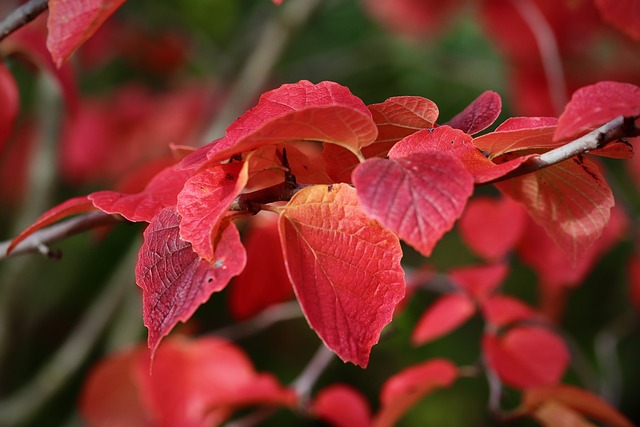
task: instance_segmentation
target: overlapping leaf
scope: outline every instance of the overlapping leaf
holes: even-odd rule
[[[368,402],[362,394],[350,386],[345,384],[335,384],[321,389],[311,404],[311,411],[313,415],[320,419],[328,422],[335,427],[370,427],[372,417],[370,408]]]
[[[458,371],[455,365],[445,359],[433,359],[405,369],[387,380],[383,386],[380,396],[381,406],[380,410],[376,415],[373,426],[378,427],[391,427],[401,418],[404,413],[422,398],[437,389],[451,386],[458,376]]]
[[[240,241],[239,233],[233,223],[228,224],[222,232],[213,258],[209,261],[201,259],[193,250],[191,244],[181,239],[179,235],[180,216],[172,206],[161,211],[151,222],[144,233],[144,242],[139,252],[136,275],[138,285],[143,291],[143,314],[144,322],[148,329],[148,345],[154,352],[160,341],[179,322],[188,320],[202,303],[208,300],[211,294],[224,288],[231,278],[242,271],[246,262],[246,253]]]
[[[455,129],[459,129],[468,134],[472,135],[482,131],[495,122],[501,112],[502,104],[501,98],[496,92],[490,91],[485,91],[462,111],[455,116],[445,124]]]
[[[588,132],[619,116],[640,116],[640,87],[632,84],[609,81],[603,81],[592,85],[583,87],[574,93],[559,119],[557,131],[554,136],[554,140],[559,141],[566,140]]]
[[[424,129],[433,128],[439,115],[439,111],[437,105],[429,99],[416,96],[399,96],[387,99],[382,103],[369,105],[368,107],[372,114],[372,117],[378,128],[378,136],[375,143],[388,143],[395,142],[419,130]]]
[[[498,127],[495,131],[474,139],[474,144],[480,149],[487,153],[491,159],[513,151],[530,150],[545,151],[549,149],[557,147],[562,144],[553,141],[553,136],[556,129],[557,119],[553,118],[528,118],[510,118]]]
[[[193,249],[201,258],[211,261],[215,258],[214,248],[222,218],[235,198],[239,195],[247,182],[248,176],[248,162],[233,162],[228,164],[211,167],[201,170],[187,180],[177,198],[177,210],[181,217],[180,228],[180,237],[193,245]]]
[[[449,279],[462,290],[466,291],[475,301],[482,302],[494,292],[506,278],[509,271],[508,263],[497,263],[488,265],[476,265],[457,268],[449,271],[448,274]]]
[[[483,352],[491,369],[495,371],[499,378],[508,385],[518,388],[526,388],[546,386],[555,384],[559,382],[569,362],[569,353],[566,346],[559,336],[541,327],[525,326],[510,328],[502,337],[489,333],[485,334],[482,342]]]
[[[527,175],[502,182],[496,185],[503,193],[523,204],[534,220],[543,227],[560,248],[566,252],[573,261],[581,257],[602,233],[610,217],[610,210],[614,203],[613,196],[596,163],[589,159],[581,156],[577,156],[570,159]]]
[[[251,150],[265,145],[304,140],[328,142],[341,145],[360,157],[360,148],[373,143],[377,136],[377,129],[369,111],[361,100],[353,95],[346,87],[327,81],[315,85],[307,81],[301,81],[295,84],[287,84],[262,95],[257,105],[242,116],[228,128],[226,136],[211,146],[207,156],[211,162],[223,160],[234,154]]]
[[[125,0],[49,0],[48,6],[49,10],[47,47],[50,52],[55,63],[59,67],[89,38],[95,33],[106,20],[110,16],[123,4]]]
[[[358,166],[354,171],[352,177],[358,193],[358,198],[365,212],[393,231],[402,239],[426,256],[429,256],[438,240],[450,229],[463,210],[467,199],[473,191],[473,178],[460,161],[448,153],[434,151],[430,152],[418,152],[399,159],[370,159]]]
[[[391,321],[395,307],[404,295],[404,274],[400,264],[402,253],[397,237],[364,214],[360,208],[354,189],[344,183],[335,185],[307,187],[295,195],[282,211],[279,224],[282,247],[289,276],[303,311],[309,323],[329,348],[345,361],[350,361],[362,367],[367,365],[371,348],[378,340],[382,328]]]

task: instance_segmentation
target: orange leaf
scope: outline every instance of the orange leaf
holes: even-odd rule
[[[400,96],[389,98],[382,103],[369,105],[368,107],[372,114],[373,119],[378,128],[378,136],[375,143],[387,142],[395,142],[419,130],[434,127],[436,121],[438,117],[439,111],[437,105],[428,99],[416,96]]]

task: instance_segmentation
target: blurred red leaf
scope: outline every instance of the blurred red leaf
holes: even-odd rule
[[[254,220],[245,242],[247,254],[247,265],[241,274],[235,278],[229,289],[229,302],[230,310],[236,319],[246,319],[275,304],[283,302],[292,298],[294,294],[285,266],[279,238],[277,221],[257,215]]]
[[[248,162],[233,162],[231,163],[207,168],[198,172],[187,180],[177,198],[177,210],[181,217],[180,228],[180,237],[193,245],[193,250],[202,258],[212,262],[216,256],[214,249],[222,219],[235,198],[239,195],[247,183],[248,175]]]
[[[293,390],[281,386],[271,374],[256,372],[250,360],[240,348],[219,338],[205,338],[197,340],[170,339],[158,350],[151,373],[151,363],[146,350],[140,347],[124,351],[104,360],[95,367],[84,387],[80,408],[84,421],[91,427],[123,426],[150,427],[169,427],[178,426],[201,427],[217,426],[226,421],[237,407],[249,405],[274,405],[292,407],[296,404],[297,398]]]
[[[346,184],[337,184],[330,186],[320,185],[306,188],[297,193],[282,211],[279,227],[286,267],[301,307],[309,323],[328,347],[342,359],[366,368],[372,346],[378,342],[381,329],[391,321],[395,307],[403,297],[405,291],[404,274],[400,264],[402,253],[398,239],[394,234],[379,225],[361,211],[354,189]]]
[[[372,117],[378,128],[378,136],[375,143],[390,142],[395,142],[421,129],[433,128],[438,117],[439,111],[437,105],[429,99],[416,96],[400,96],[389,98],[382,103],[369,105],[368,107],[372,114]]]
[[[457,268],[449,271],[448,275],[451,281],[462,289],[470,294],[476,301],[481,302],[497,289],[498,286],[503,282],[507,275],[509,270],[508,264],[504,263],[496,263],[498,264],[473,266]]]
[[[458,160],[448,153],[433,151],[415,153],[399,159],[370,159],[359,165],[354,171],[352,177],[357,190],[358,199],[364,211],[397,234],[401,238],[425,256],[429,256],[435,245],[445,233],[451,229],[463,210],[467,199],[473,193],[473,180],[470,174]]]
[[[535,311],[521,300],[505,295],[492,295],[485,299],[482,303],[481,309],[486,321],[490,324],[499,327],[503,327],[512,323],[531,319],[536,315]]]
[[[47,47],[56,65],[60,68],[75,51],[79,47],[96,32],[108,17],[112,14],[123,4],[125,0],[49,0],[49,15],[47,23],[48,30]]]
[[[333,82],[325,81],[315,85],[307,81],[301,81],[294,84],[287,84],[262,95],[257,105],[248,111],[227,128],[225,137],[212,144],[207,155],[210,162],[223,160],[237,153],[249,151],[264,145],[274,144],[300,140],[319,141],[341,145],[359,156],[360,148],[375,142],[377,135],[377,129],[366,106],[345,87]]]
[[[368,402],[362,394],[350,386],[345,384],[334,384],[320,390],[311,404],[310,412],[318,418],[327,422],[334,427],[370,427],[372,417],[370,408]]]
[[[198,254],[194,252],[190,243],[186,242],[179,237],[179,225],[181,218],[173,206],[161,211],[151,222],[144,233],[144,241],[139,253],[136,269],[137,284],[143,291],[143,316],[145,325],[148,329],[148,345],[154,353],[161,339],[180,321],[186,322],[201,304],[208,300],[212,293],[222,290],[232,277],[240,273],[244,268],[246,261],[246,253],[240,241],[240,236],[234,224],[230,222],[223,231],[211,262],[199,258]]]
[[[608,22],[634,40],[640,41],[640,9],[637,1],[631,0],[595,0],[595,4],[604,20]]]
[[[374,420],[374,427],[392,427],[406,412],[410,408],[422,398],[437,389],[451,386],[458,376],[458,372],[456,366],[446,359],[434,359],[409,367],[389,378],[383,386],[380,396],[381,407]]]
[[[458,228],[462,239],[473,252],[488,261],[497,261],[502,259],[515,247],[523,232],[527,221],[526,213],[519,204],[506,197],[497,198],[481,197],[475,197],[468,201],[467,206],[458,223]]]
[[[14,123],[19,111],[19,102],[20,102],[18,89],[15,81],[10,71],[4,65],[0,60],[0,104],[2,107],[0,110],[0,154],[2,154],[4,145],[6,141],[12,132]]]
[[[416,324],[411,336],[412,343],[416,345],[421,345],[447,334],[452,331],[472,317],[476,310],[474,302],[465,294],[452,293],[443,296],[438,299],[426,309]]]
[[[543,413],[541,417],[540,411],[544,406],[550,403],[561,405],[583,415],[602,422],[608,425],[619,427],[633,427],[633,424],[607,402],[598,396],[588,391],[569,385],[558,385],[549,387],[528,389],[523,392],[522,404],[518,411],[523,413],[536,414],[536,418],[542,418],[546,420],[552,421],[555,416],[547,417]]]
[[[544,427],[596,427],[596,425],[589,422],[578,413],[570,408],[554,401],[549,401],[540,405],[532,415]]]
[[[629,290],[630,300],[636,309],[640,310],[640,258],[635,254],[629,259],[628,264]]]
[[[492,159],[504,154],[515,151],[524,150],[535,150],[536,152],[545,151],[552,148],[558,147],[561,143],[553,142],[552,138],[556,128],[557,119],[553,118],[526,117],[528,118],[513,118],[509,119],[499,126],[495,131],[474,139],[474,144],[481,150],[489,154],[489,158]]]
[[[612,192],[602,175],[597,164],[591,160],[582,156],[578,156],[527,175],[495,184],[502,192],[522,204],[534,220],[543,227],[560,248],[566,252],[573,263],[584,255],[600,236],[610,217],[610,210],[614,203]]]
[[[69,199],[62,203],[48,210],[39,217],[28,227],[12,240],[7,250],[7,254],[11,252],[18,244],[35,232],[45,227],[66,217],[77,214],[95,211],[96,209],[87,196],[81,196]]]
[[[187,180],[191,175],[193,171],[182,169],[177,164],[164,169],[151,179],[143,191],[133,194],[128,194],[112,191],[101,191],[92,193],[88,197],[98,209],[110,214],[120,214],[130,221],[137,222],[141,221],[150,222],[164,208],[176,205],[178,195]]]
[[[487,128],[496,121],[501,111],[502,105],[501,97],[496,92],[490,91],[485,91],[462,111],[455,116],[445,124],[455,129],[459,129],[468,134],[473,135]]]
[[[527,388],[553,385],[561,380],[569,361],[569,353],[565,344],[559,336],[541,327],[522,326],[509,329],[504,335],[498,336],[488,332],[484,335],[482,343],[483,351],[489,365],[502,381],[515,388]]]
[[[619,116],[640,116],[640,87],[632,84],[609,81],[602,81],[595,84],[578,89],[572,96],[559,119],[557,131],[554,136],[555,142],[574,138],[594,129]]]

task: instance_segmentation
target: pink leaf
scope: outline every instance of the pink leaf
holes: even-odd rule
[[[413,331],[411,338],[412,343],[418,345],[426,343],[447,334],[452,331],[472,317],[475,312],[475,306],[472,300],[467,296],[462,294],[454,293],[442,296],[431,305],[427,309],[419,319]]]
[[[372,117],[378,128],[378,136],[375,143],[390,142],[395,142],[419,130],[424,129],[433,128],[438,117],[439,111],[437,105],[428,99],[416,96],[399,96],[387,99],[382,103],[369,105],[368,107],[372,114]]]
[[[44,213],[39,217],[28,227],[12,240],[11,243],[7,249],[7,255],[21,242],[35,232],[68,216],[97,210],[86,196],[80,196],[68,200],[52,208]]]
[[[179,234],[180,216],[172,206],[160,212],[151,222],[144,233],[144,242],[140,250],[136,270],[137,284],[143,291],[143,312],[144,322],[149,330],[148,345],[154,353],[161,339],[180,321],[186,322],[201,304],[207,301],[212,293],[222,290],[231,278],[242,271],[246,262],[246,254],[235,226],[231,223],[223,230],[215,254],[211,262],[201,259],[193,250],[191,244],[180,239]]]
[[[488,323],[498,327],[503,327],[512,323],[530,319],[535,316],[535,311],[530,307],[518,299],[504,295],[493,295],[482,301],[482,313]]]
[[[79,47],[96,32],[105,21],[112,14],[123,4],[125,0],[49,0],[49,16],[47,24],[49,33],[47,40],[47,46],[56,65],[60,68],[75,51]]]
[[[201,258],[211,261],[215,258],[214,249],[215,243],[223,216],[247,183],[248,175],[248,162],[234,162],[227,164],[207,168],[200,171],[187,180],[177,199],[177,210],[181,217],[180,228],[180,237],[193,245],[193,249]]]
[[[404,274],[400,264],[402,253],[397,237],[364,214],[359,207],[354,189],[344,183],[336,185],[307,187],[296,194],[283,210],[280,219],[280,235],[288,273],[303,311],[309,323],[329,348],[345,361],[350,361],[362,367],[367,366],[371,349],[378,340],[382,328],[391,321],[395,307],[403,297],[405,291]]]
[[[601,234],[610,217],[610,210],[614,203],[613,196],[599,169],[598,165],[591,160],[582,156],[578,156],[527,175],[496,184],[500,191],[522,204],[534,220],[544,228],[557,245],[565,251],[574,262],[586,252]]]
[[[182,190],[184,184],[191,175],[192,171],[179,169],[179,165],[174,165],[166,168],[151,179],[143,191],[133,194],[126,194],[113,191],[101,191],[90,194],[88,197],[98,209],[110,214],[120,214],[130,221],[137,222],[141,221],[149,222],[164,208],[176,205],[178,193]]]
[[[315,85],[307,81],[300,81],[299,83],[286,85],[262,95],[258,104],[234,122],[227,130],[226,136],[213,144],[207,156],[210,162],[223,160],[235,154],[252,150],[260,146],[302,140],[327,142],[343,146],[359,156],[360,148],[373,143],[377,135],[377,129],[369,111],[361,100],[353,95],[346,87],[327,81]]]
[[[14,123],[19,111],[19,92],[15,81],[10,71],[4,65],[0,60],[0,104],[2,107],[0,110],[0,154],[2,154],[4,145],[6,141],[12,133]]]
[[[328,422],[331,426],[338,427],[370,427],[372,415],[368,402],[362,394],[350,386],[345,384],[334,384],[320,390],[311,405],[311,413],[320,419]]]
[[[409,367],[388,379],[383,386],[380,396],[381,408],[375,418],[374,427],[392,427],[404,414],[410,408],[422,398],[439,388],[450,387],[459,375],[456,366],[446,359],[434,359]]]
[[[481,197],[475,197],[468,201],[467,206],[458,223],[458,228],[462,239],[473,252],[488,261],[497,261],[503,259],[516,245],[524,230],[527,219],[526,213],[519,204],[506,197],[497,198]]]
[[[518,388],[527,388],[551,385],[560,381],[569,361],[569,352],[564,342],[555,334],[541,327],[514,327],[501,336],[494,335],[490,333],[485,334],[482,344],[484,353],[488,363],[502,381],[511,386]]]
[[[458,268],[449,271],[448,275],[451,281],[472,296],[478,302],[482,302],[501,285],[507,276],[509,269],[508,264],[504,263],[496,263],[498,264],[470,266]]]
[[[595,84],[578,89],[572,96],[559,119],[557,131],[554,136],[554,141],[561,141],[577,137],[594,129],[619,116],[640,116],[640,87],[632,84],[609,81],[603,81]]]
[[[496,92],[490,91],[485,91],[462,111],[455,116],[445,124],[455,129],[459,129],[468,134],[473,135],[487,128],[496,121],[501,111],[502,105],[501,97]]]
[[[473,191],[473,179],[469,173],[457,159],[448,153],[434,151],[415,153],[401,159],[370,159],[358,166],[352,175],[354,183],[358,191],[358,198],[365,212],[396,233],[402,239],[424,255],[429,256],[435,245],[442,236],[453,227],[455,220],[461,215],[467,199]]]
[[[640,41],[640,25],[637,23],[640,22],[640,6],[636,0],[595,0],[595,4],[604,20],[611,24],[631,38],[636,41]]]

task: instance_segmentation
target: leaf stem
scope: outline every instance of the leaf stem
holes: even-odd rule
[[[32,21],[48,8],[48,0],[31,0],[17,8],[3,19],[0,23],[0,41],[1,41],[15,31]]]

